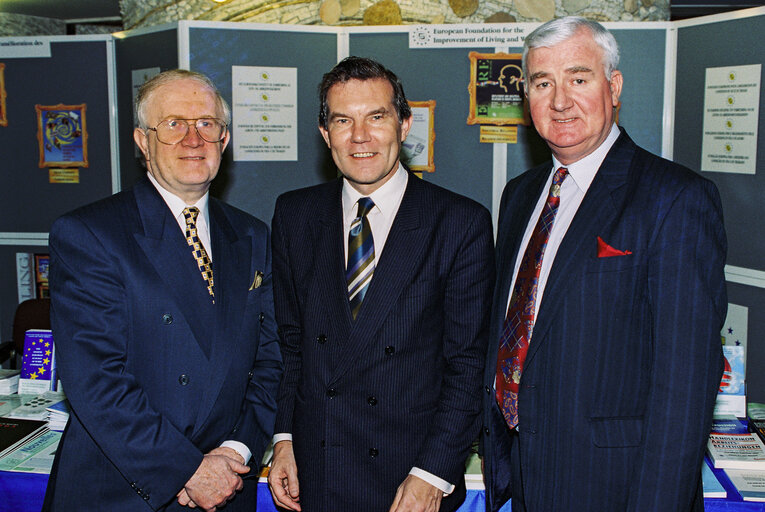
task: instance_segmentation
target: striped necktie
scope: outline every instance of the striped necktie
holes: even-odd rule
[[[185,234],[188,244],[192,249],[192,254],[199,268],[202,277],[206,282],[208,291],[214,304],[213,274],[210,260],[206,251],[198,236],[196,222],[200,210],[196,207],[188,207],[183,210],[183,214],[186,221],[186,229]]]
[[[554,174],[547,199],[529,241],[518,271],[500,339],[496,373],[496,397],[498,404],[509,427],[514,429],[518,424],[518,402],[519,384],[533,329],[534,321],[533,313],[536,309],[537,287],[544,253],[557,212],[560,201],[560,187],[568,172],[566,168],[560,167]]]
[[[362,197],[358,202],[357,216],[353,221],[350,228],[348,240],[348,261],[346,275],[348,293],[352,315],[355,320],[369,286],[375,267],[375,254],[373,237],[367,215],[374,206],[373,201],[367,197]]]

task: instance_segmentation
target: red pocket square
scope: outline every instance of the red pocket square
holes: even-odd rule
[[[598,258],[629,255],[633,253],[629,250],[625,251],[618,250],[612,247],[603,241],[601,237],[598,236]]]

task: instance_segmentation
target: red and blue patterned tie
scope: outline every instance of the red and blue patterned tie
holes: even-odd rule
[[[371,281],[375,266],[375,254],[373,237],[367,215],[375,205],[369,197],[361,197],[358,202],[357,216],[353,221],[349,232],[348,247],[348,261],[346,273],[348,292],[352,315],[355,320]]]
[[[560,202],[560,187],[567,174],[567,169],[562,167],[555,171],[547,199],[530,239],[518,271],[500,339],[496,376],[496,399],[509,427],[514,429],[518,424],[518,394],[520,380],[533,328],[535,306],[537,295],[537,287],[544,253]]]

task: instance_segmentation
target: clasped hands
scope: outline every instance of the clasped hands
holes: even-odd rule
[[[302,510],[299,501],[299,484],[297,476],[297,470],[291,441],[281,441],[274,446],[274,456],[268,479],[270,490],[276,504],[284,508],[298,512]],[[438,512],[443,495],[441,490],[414,475],[408,475],[398,488],[394,501],[388,512]]]
[[[243,487],[242,475],[248,473],[250,468],[244,464],[241,456],[233,449],[226,447],[218,447],[204,455],[202,462],[193,475],[177,495],[177,500],[180,505],[192,508],[198,507],[206,512],[212,512],[232,499]]]

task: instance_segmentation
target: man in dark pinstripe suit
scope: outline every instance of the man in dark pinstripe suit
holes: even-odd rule
[[[396,75],[375,62],[350,56],[325,76],[321,86],[320,130],[344,178],[328,183],[287,193],[278,199],[273,222],[275,301],[286,371],[279,394],[274,456],[269,482],[276,502],[289,509],[316,512],[452,511],[465,499],[464,464],[471,441],[477,436],[481,378],[494,273],[491,220],[487,210],[473,201],[419,179],[399,163],[399,151],[411,124],[411,113]],[[372,233],[374,252],[366,251],[364,278],[346,277],[346,260],[351,268],[356,223]],[[364,294],[360,306],[356,293],[360,288]]]
[[[534,126],[551,148],[553,160],[509,182],[502,197],[497,240],[498,274],[485,376],[484,447],[488,510],[496,511],[512,496],[512,511],[676,512],[703,509],[700,470],[722,368],[720,333],[726,310],[724,267],[726,244],[719,196],[714,184],[691,171],[640,149],[614,121],[622,85],[616,41],[601,25],[579,18],[562,18],[543,25],[526,38],[524,50],[525,85]]]

